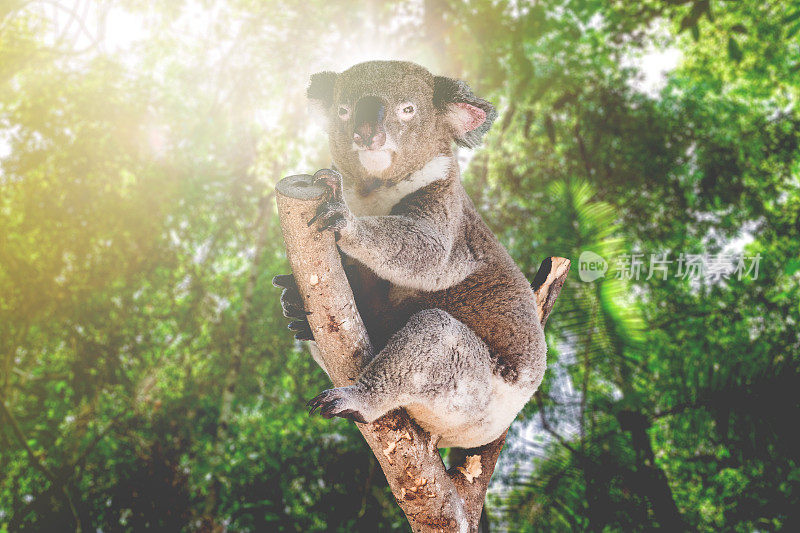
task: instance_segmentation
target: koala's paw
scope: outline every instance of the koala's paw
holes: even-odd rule
[[[333,230],[339,233],[346,228],[352,219],[352,215],[349,210],[344,201],[342,192],[343,188],[341,174],[334,170],[330,169],[323,169],[316,172],[313,177],[314,184],[324,185],[329,191],[327,199],[318,209],[315,215],[308,223],[309,226],[316,224],[316,229],[321,232],[327,230]]]
[[[318,408],[321,415],[326,418],[330,418],[335,416],[367,424],[367,420],[354,397],[351,386],[325,390],[306,404],[311,408],[308,414],[313,414]]]
[[[320,169],[313,176],[313,183],[316,185],[326,185],[330,190],[330,198],[341,199],[342,197],[342,175],[338,172],[332,169]]]
[[[283,288],[280,299],[283,315],[291,320],[288,326],[289,329],[295,332],[295,338],[299,340],[313,340],[313,335],[307,319],[307,313],[305,309],[293,275],[276,275],[272,281],[274,286]]]
[[[348,225],[352,215],[343,200],[339,199],[332,199],[321,204],[313,218],[308,223],[309,226],[316,224],[316,229],[321,232],[326,230],[343,231]]]

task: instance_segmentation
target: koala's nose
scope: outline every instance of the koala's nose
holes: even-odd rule
[[[359,99],[355,106],[354,113],[354,117],[355,129],[353,139],[358,146],[370,149],[378,149],[384,145],[386,141],[386,136],[383,123],[385,115],[385,107],[382,100],[374,96],[367,96]]]
[[[385,132],[379,132],[375,133],[368,127],[361,127],[354,135],[354,142],[359,146],[373,150],[381,148],[385,144],[386,138]]]

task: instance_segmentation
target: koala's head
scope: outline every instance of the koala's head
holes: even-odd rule
[[[307,94],[312,107],[323,117],[327,128],[334,165],[346,175],[357,180],[364,186],[373,186],[377,182],[399,182],[439,154],[452,154],[452,142],[468,147],[477,146],[497,114],[490,103],[475,96],[464,82],[432,74],[417,64],[398,61],[372,61],[355,65],[342,73],[324,72],[312,75]]]

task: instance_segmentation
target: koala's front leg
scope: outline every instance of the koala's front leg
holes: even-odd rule
[[[354,385],[326,390],[309,402],[312,414],[317,408],[325,418],[336,416],[362,422],[371,422],[398,407],[417,406],[432,414],[430,420],[417,417],[417,421],[424,429],[439,434],[446,433],[447,429],[479,421],[491,394],[491,364],[488,346],[465,325],[443,310],[430,309],[417,312],[400,331],[391,337],[387,345],[370,363]]]
[[[441,192],[418,199],[421,204],[405,213],[382,216],[354,217],[337,191],[341,191],[341,176],[326,169],[315,174],[316,179],[328,184],[334,192],[329,200],[321,205],[316,215],[308,224],[316,224],[320,231],[335,230],[337,234],[337,243],[342,252],[364,264],[380,277],[401,286],[431,291],[452,286],[452,278],[462,272],[461,279],[468,273],[468,265],[463,261],[453,265],[449,264],[461,208],[460,204],[452,198],[452,192]]]

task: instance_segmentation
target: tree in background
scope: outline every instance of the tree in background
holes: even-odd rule
[[[581,392],[548,398],[544,387],[538,410],[545,431],[552,431],[558,420],[579,419],[568,435],[556,434],[531,476],[511,485],[502,522],[514,529],[552,530],[639,530],[659,525],[670,529],[741,530],[791,528],[796,497],[796,438],[784,421],[797,418],[798,394],[790,384],[797,379],[797,219],[797,89],[790,81],[800,62],[792,40],[799,15],[769,5],[688,3],[682,8],[665,7],[659,14],[674,21],[675,44],[683,49],[684,60],[658,95],[639,94],[629,72],[604,64],[619,41],[603,30],[616,27],[613,11],[585,31],[595,14],[575,11],[566,26],[591,53],[567,55],[563,65],[547,66],[565,78],[548,84],[551,73],[525,81],[533,100],[525,107],[513,103],[522,136],[502,136],[509,149],[490,151],[485,167],[499,166],[499,183],[487,203],[505,202],[511,209],[492,210],[513,241],[535,234],[564,256],[596,248],[589,238],[572,249],[558,224],[545,225],[555,211],[571,213],[552,190],[538,184],[578,177],[592,181],[597,194],[591,205],[600,212],[603,200],[613,206],[614,216],[602,221],[572,214],[578,237],[619,223],[613,234],[625,242],[626,252],[687,253],[720,253],[734,240],[749,241],[744,252],[767,258],[759,278],[699,284],[673,277],[634,281],[637,305],[601,300],[592,313],[573,320],[563,310],[551,325],[557,329],[566,319],[563,346],[572,357],[566,361],[571,384]],[[630,336],[629,315],[644,318],[644,343]],[[567,287],[560,303],[567,306],[573,293]],[[590,304],[593,300],[580,293],[576,304]],[[478,173],[483,194],[492,194]],[[569,42],[565,31],[557,42]]]
[[[306,417],[303,405],[327,380],[285,330],[271,276],[286,269],[270,191],[280,176],[327,166],[323,136],[308,128],[303,94],[310,72],[343,68],[369,57],[403,57],[468,81],[502,109],[486,147],[474,154],[464,182],[493,230],[531,277],[544,255],[573,257],[588,249],[610,260],[625,253],[719,253],[732,243],[764,258],[759,278],[697,284],[681,278],[568,282],[548,327],[552,370],[509,438],[520,473],[502,476],[489,509],[493,524],[516,530],[646,530],[655,527],[713,530],[792,530],[798,496],[797,390],[800,259],[798,168],[798,89],[800,9],[790,3],[687,1],[373,2],[358,6],[342,2],[47,2],[17,0],[0,6],[0,474],[0,522],[7,530],[75,527],[86,529],[381,530],[406,527],[375,465],[351,425]],[[639,54],[667,47],[683,57],[659,91],[642,92]],[[139,23],[144,39],[122,47],[113,31]]]

